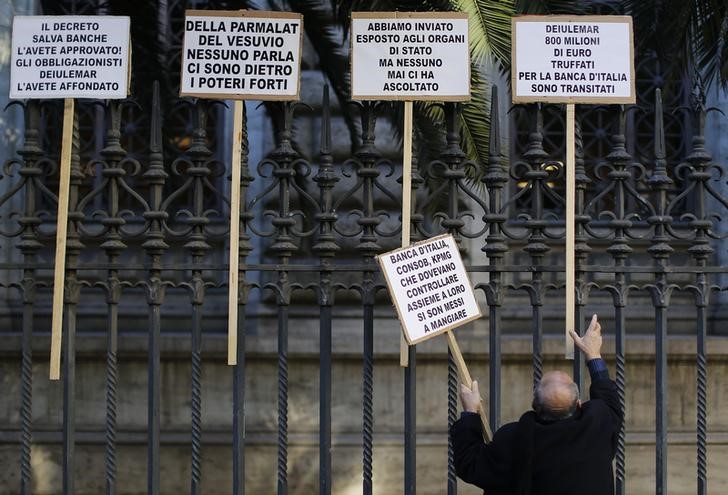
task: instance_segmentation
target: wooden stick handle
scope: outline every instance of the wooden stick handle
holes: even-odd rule
[[[411,213],[411,183],[412,161],[412,142],[413,120],[413,101],[404,101],[404,108],[403,162],[402,183],[402,247],[408,246],[411,241],[410,227]],[[409,366],[408,344],[402,332],[400,340],[400,366],[405,367]]]
[[[57,381],[60,377],[60,364],[62,337],[62,327],[64,303],[65,268],[69,203],[71,158],[73,142],[74,107],[74,98],[65,98],[64,105],[61,152],[59,174],[59,186],[56,241],[52,309],[51,344],[49,378]]]
[[[231,188],[229,274],[228,325],[228,365],[237,365],[238,303],[239,265],[239,238],[240,214],[241,157],[243,114],[244,101],[236,100],[233,107],[233,137],[231,163]]]
[[[566,228],[565,251],[565,277],[566,281],[565,288],[565,359],[574,359],[574,344],[569,334],[569,330],[575,330],[575,233],[575,107],[572,103],[566,105],[566,172],[565,176],[566,182],[566,201],[565,222]]]
[[[455,337],[452,331],[445,332],[448,338],[448,345],[455,361],[461,381],[470,389],[472,386],[472,379]],[[491,441],[492,437],[492,433],[485,411],[485,406],[482,397],[480,399],[480,406],[478,411],[483,427],[483,435],[486,443]]]

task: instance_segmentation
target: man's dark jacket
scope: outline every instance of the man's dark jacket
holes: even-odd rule
[[[589,399],[572,417],[554,422],[545,422],[538,419],[533,411],[527,412],[516,422],[504,425],[494,435],[491,444],[484,444],[479,415],[465,412],[451,427],[455,469],[460,478],[485,490],[485,495],[614,495],[612,463],[616,450],[617,437],[623,421],[616,385],[605,372],[596,377],[593,373]]]

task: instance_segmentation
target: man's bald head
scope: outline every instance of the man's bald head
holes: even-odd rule
[[[544,374],[542,378],[537,384],[534,391],[533,408],[539,417],[544,420],[551,421],[568,418],[573,415],[579,404],[579,392],[577,386],[568,374],[561,371],[552,371]]]

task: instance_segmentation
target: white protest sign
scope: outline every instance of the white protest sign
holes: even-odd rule
[[[129,42],[130,22],[129,17],[111,16],[16,16],[13,20],[10,84],[10,99],[46,98],[87,98],[122,99],[127,97],[129,82]]]
[[[378,261],[384,274],[408,343],[412,345],[428,339],[480,317],[481,313],[456,243],[452,235],[443,235],[377,256]]]
[[[192,10],[186,12],[183,50],[180,92],[181,96],[215,97],[236,99],[299,100],[299,86],[303,23],[301,14],[286,12],[236,11],[202,11]]]
[[[410,13],[394,12],[353,12],[352,16],[351,33],[351,54],[352,100],[415,100],[466,101],[470,99],[470,63],[467,14],[455,12]]]
[[[513,98],[513,103],[530,102],[603,103],[635,103],[635,93],[632,18],[628,16],[524,16],[512,18],[512,67],[511,71]]]

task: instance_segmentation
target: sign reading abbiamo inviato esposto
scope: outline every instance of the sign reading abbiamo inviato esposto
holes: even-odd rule
[[[353,100],[413,100],[466,101],[470,99],[470,63],[467,14],[455,12],[353,12],[351,27],[351,78]]]
[[[408,343],[412,345],[479,318],[481,313],[455,240],[451,235],[443,235],[380,255],[377,259],[383,272]]]
[[[512,91],[514,103],[543,101],[548,102],[579,103],[635,103],[635,93],[632,18],[628,16],[525,16],[512,18]]]
[[[180,95],[213,98],[277,100],[299,100],[299,80],[302,43],[303,20],[300,14],[289,12],[235,11],[209,11],[191,10],[186,12],[181,76]]]
[[[130,24],[129,17],[115,16],[16,16],[13,20],[10,84],[10,99],[46,98],[85,98],[121,99],[127,97],[129,84],[129,40]]]

